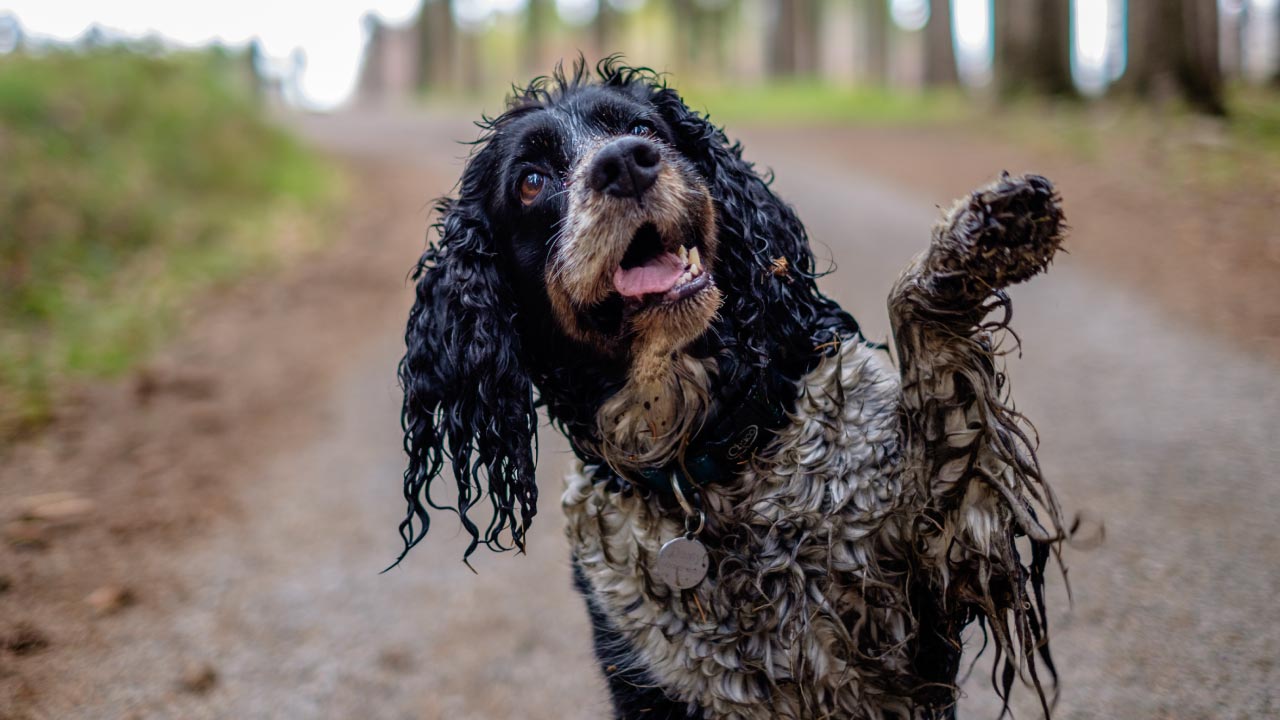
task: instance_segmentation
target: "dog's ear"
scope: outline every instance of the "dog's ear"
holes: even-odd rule
[[[727,292],[720,322],[733,325],[720,334],[737,342],[738,357],[759,357],[816,347],[834,347],[833,340],[858,334],[857,322],[817,289],[814,258],[804,226],[792,208],[771,190],[772,174],[762,175],[742,155],[742,144],[729,141],[722,130],[703,115],[689,108],[673,88],[654,87],[650,100],[673,130],[676,148],[696,165],[706,180],[717,209],[717,226],[720,239],[715,272],[718,284]]]
[[[402,424],[409,461],[403,480],[408,513],[399,530],[406,546],[399,559],[425,535],[429,526],[427,507],[455,512],[472,539],[464,559],[482,543],[495,550],[524,547],[525,534],[536,511],[535,458],[536,415],[531,382],[523,364],[514,320],[516,304],[503,275],[486,202],[497,177],[493,147],[484,147],[469,161],[457,197],[439,202],[439,239],[429,246],[415,270],[416,296],[406,331],[406,352],[398,368],[403,391]],[[442,473],[445,459],[451,461],[457,497],[445,502],[431,496],[432,482]],[[478,519],[473,512],[487,495],[489,506]]]

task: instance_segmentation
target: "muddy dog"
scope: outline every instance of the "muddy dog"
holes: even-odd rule
[[[1065,230],[1059,196],[1044,177],[1005,175],[958,201],[934,229],[930,243],[893,286],[888,302],[898,357],[863,338],[854,319],[819,290],[803,224],[725,136],[651,72],[610,61],[537,80],[514,97],[505,113],[487,121],[454,197],[440,202],[440,236],[419,260],[402,364],[406,518],[400,528],[406,552],[427,534],[430,508],[455,512],[476,547],[521,548],[536,511],[535,437],[538,406],[568,439],[579,462],[563,493],[575,579],[594,624],[596,651],[619,718],[953,718],[964,627],[976,621],[997,652],[995,690],[1006,697],[1017,676],[1029,679],[1049,712],[1044,686],[1052,677],[1044,604],[1044,574],[1063,537],[1059,504],[1041,475],[1026,421],[1012,409],[998,357],[1010,306],[1003,289],[1047,268]]]

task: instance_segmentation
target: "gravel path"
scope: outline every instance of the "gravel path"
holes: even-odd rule
[[[48,648],[24,654],[0,650],[0,718],[605,718],[606,699],[590,657],[585,611],[572,591],[557,501],[565,444],[544,432],[541,472],[544,502],[528,556],[480,556],[475,575],[458,561],[464,541],[445,517],[401,568],[377,574],[396,554],[401,469],[394,370],[409,293],[400,280],[421,247],[424,203],[455,181],[466,149],[449,142],[474,135],[465,122],[387,115],[306,119],[303,126],[315,140],[364,167],[362,192],[380,200],[352,230],[332,273],[367,265],[356,289],[326,293],[311,280],[284,280],[312,290],[282,297],[267,318],[252,305],[226,310],[226,321],[249,336],[207,371],[221,385],[254,388],[288,411],[247,415],[242,405],[228,406],[218,439],[199,432],[171,441],[195,452],[212,441],[228,469],[210,474],[228,498],[187,532],[141,531],[132,546],[87,529],[40,550],[0,549],[0,574],[14,586],[0,595],[1,628],[34,626],[51,640]],[[1280,715],[1280,608],[1280,555],[1278,547],[1280,396],[1273,367],[1194,333],[1122,287],[1100,283],[1067,255],[1045,276],[1012,294],[1025,356],[1010,362],[1014,397],[1041,432],[1043,466],[1069,509],[1107,530],[1099,548],[1067,552],[1075,607],[1054,587],[1054,639],[1063,685],[1057,718],[1260,718]],[[884,298],[900,267],[922,247],[942,198],[919,197],[836,161],[820,147],[796,148],[760,131],[742,134],[751,157],[777,171],[779,191],[796,205],[812,236],[841,266],[823,285],[859,318],[871,338],[887,335]],[[16,495],[60,488],[61,463],[90,462],[75,455],[0,476],[0,509]],[[98,618],[80,608],[80,598],[103,581],[136,589],[136,604]],[[995,717],[999,707],[980,670],[967,686],[964,717]],[[105,490],[111,478],[74,488],[98,501],[98,513],[128,511]],[[332,311],[336,331],[315,349],[300,328]],[[1023,692],[1018,716],[1037,715]],[[1082,211],[1065,188],[1067,215]],[[309,382],[284,382],[298,366]]]

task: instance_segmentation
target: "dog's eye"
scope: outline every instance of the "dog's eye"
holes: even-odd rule
[[[529,205],[539,196],[546,184],[546,176],[537,172],[530,172],[525,175],[522,181],[520,189],[521,200],[524,205]]]
[[[655,134],[655,129],[653,125],[646,121],[635,121],[629,130],[629,134],[636,135],[646,136]]]

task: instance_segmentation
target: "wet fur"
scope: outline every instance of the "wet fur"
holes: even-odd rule
[[[1040,177],[1003,178],[958,203],[936,229],[929,247],[896,283],[888,303],[901,365],[862,339],[854,320],[818,291],[804,227],[722,134],[650,73],[605,61],[594,80],[585,68],[539,80],[517,94],[505,115],[489,121],[454,198],[441,203],[441,236],[422,257],[399,376],[404,387],[406,551],[424,537],[431,507],[454,510],[477,545],[520,548],[536,509],[533,444],[537,405],[569,439],[584,469],[570,478],[564,496],[577,584],[592,616],[598,653],[619,718],[948,717],[953,713],[962,629],[975,620],[988,629],[1001,660],[996,689],[1006,696],[1020,672],[1040,693],[1051,670],[1043,605],[1044,571],[1062,535],[1059,506],[1041,476],[1026,423],[1011,408],[998,362],[1001,321],[987,322],[989,312],[1008,306],[1001,289],[1043,270],[1061,241],[1062,215],[1054,189]],[[653,120],[670,175],[659,198],[660,221],[691,228],[710,242],[717,296],[679,316],[612,316],[607,280],[625,238],[602,236],[615,223],[627,239],[637,223],[620,204],[596,206],[573,180],[606,135],[621,132],[635,113]],[[658,547],[681,532],[681,516],[666,502],[628,484],[590,482],[591,467],[657,467],[678,456],[702,427],[732,411],[752,386],[788,410],[788,423],[744,471],[705,489],[712,574],[694,590],[676,594],[649,576]],[[502,193],[523,151],[513,139],[540,118],[555,117],[568,135],[586,137],[565,160],[566,193],[544,216],[517,208]],[[436,483],[450,459],[453,483]]]

